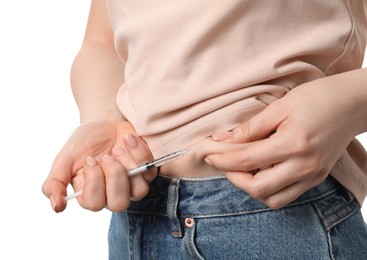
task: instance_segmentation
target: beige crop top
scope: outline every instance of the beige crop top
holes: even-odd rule
[[[218,0],[153,1],[149,0],[107,0],[110,18],[114,33],[117,53],[125,63],[124,80],[117,97],[117,104],[124,115],[146,141],[155,157],[188,147],[192,148],[193,154],[162,168],[164,174],[189,177],[199,177],[222,174],[203,162],[206,154],[232,149],[233,145],[217,143],[210,139],[212,133],[230,130],[262,110],[266,105],[283,96],[290,90],[307,81],[362,67],[366,43],[367,25],[367,3],[363,0]],[[361,205],[367,192],[367,155],[362,146],[355,139],[330,173],[355,194]]]

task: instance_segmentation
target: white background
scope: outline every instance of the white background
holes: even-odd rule
[[[1,240],[0,259],[107,259],[107,232],[110,213],[106,210],[96,213],[80,209],[75,200],[70,202],[66,211],[60,214],[54,214],[48,201],[41,192],[41,186],[49,171],[53,159],[78,122],[78,112],[70,89],[69,80],[70,65],[81,44],[89,9],[90,2],[85,0],[67,0],[59,1],[37,0],[14,0],[0,2],[0,121],[0,158],[1,180],[0,197],[1,201],[0,214],[0,236]],[[358,137],[367,148],[367,133]],[[367,217],[367,202],[363,208],[364,217]]]

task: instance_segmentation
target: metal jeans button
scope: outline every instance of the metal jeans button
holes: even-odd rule
[[[189,228],[193,226],[194,224],[194,219],[192,218],[187,218],[186,217],[185,222],[186,227],[190,227]]]

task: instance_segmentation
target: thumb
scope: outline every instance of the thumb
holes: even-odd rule
[[[124,137],[124,143],[127,150],[132,160],[138,165],[151,161],[153,158],[151,153],[148,147],[141,137],[131,134],[127,133]],[[143,174],[144,178],[149,182],[151,182],[156,176],[157,172],[155,169],[151,169]]]
[[[64,199],[67,193],[67,187],[71,179],[72,173],[72,169],[73,161],[71,157],[65,149],[58,154],[53,164],[50,172],[42,187],[42,191],[46,197],[50,199],[51,206],[55,212],[62,212],[66,207],[66,203]]]
[[[239,143],[250,142],[263,139],[268,137],[276,131],[282,120],[280,119],[279,115],[271,105],[269,106],[249,120],[242,123],[231,131],[223,133],[216,133],[212,135],[213,141],[218,141],[232,143]]]

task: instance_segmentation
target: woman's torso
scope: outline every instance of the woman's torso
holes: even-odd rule
[[[283,96],[294,87],[308,81],[361,67],[366,43],[366,1],[326,0],[302,0],[298,1],[284,0],[269,1],[265,0],[220,0],[215,2],[207,0],[165,1],[133,0],[127,1],[107,0],[112,25],[115,35],[116,49],[121,59],[125,61],[125,80],[118,94],[117,102],[124,115],[147,142],[154,156],[158,157],[190,146],[193,151],[192,155],[161,168],[164,174],[187,177],[196,177],[222,174],[204,163],[203,158],[209,153],[233,149],[233,145],[227,145],[211,142],[210,135],[215,132],[221,132],[229,130],[258,113],[273,101]]]

